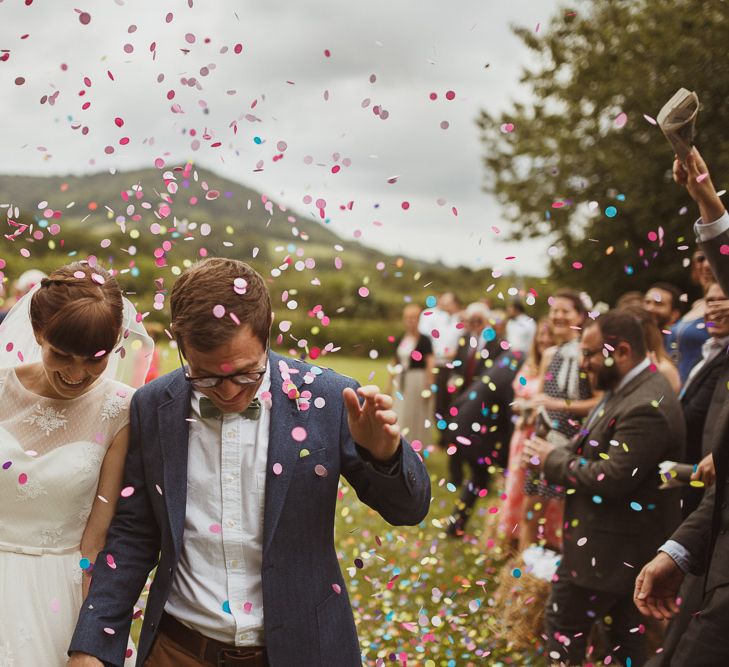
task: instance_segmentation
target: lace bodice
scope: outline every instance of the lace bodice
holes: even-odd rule
[[[50,399],[31,393],[21,383],[13,369],[0,369],[0,543],[55,551],[78,547],[97,490],[100,468],[107,450],[114,438],[129,421],[129,406],[134,389],[111,379],[103,378],[83,395],[70,400]]]

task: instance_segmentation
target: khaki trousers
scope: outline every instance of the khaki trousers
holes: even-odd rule
[[[144,667],[200,667],[206,665],[195,656],[189,653],[174,642],[166,635],[160,631],[157,636],[152,646],[149,656],[144,663]]]

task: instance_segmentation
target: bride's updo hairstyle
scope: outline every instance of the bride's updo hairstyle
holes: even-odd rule
[[[30,317],[35,336],[41,336],[56,349],[70,355],[91,358],[101,358],[109,354],[119,342],[123,321],[123,302],[122,293],[117,281],[109,272],[97,265],[92,267],[87,262],[76,262],[59,268],[41,281],[40,286],[31,298]]]

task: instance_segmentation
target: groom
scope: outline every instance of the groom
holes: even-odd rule
[[[152,568],[158,567],[148,600],[138,648],[137,667],[250,666],[265,667],[360,666],[360,650],[351,608],[335,551],[333,529],[340,473],[351,483],[359,498],[396,526],[418,524],[428,512],[431,485],[424,465],[400,434],[391,399],[374,386],[360,387],[351,379],[270,352],[271,301],[262,277],[247,265],[236,260],[213,258],[196,264],[179,278],[171,292],[171,330],[187,365],[136,391],[131,408],[131,433],[121,498],[105,544],[93,567],[93,582],[69,649],[71,667],[122,666],[134,606]]]

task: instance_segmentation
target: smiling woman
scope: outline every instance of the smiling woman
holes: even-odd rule
[[[0,665],[38,664],[60,667],[67,663],[67,651],[76,618],[89,585],[91,570],[103,543],[121,491],[124,461],[128,442],[129,407],[133,389],[112,378],[123,340],[125,345],[131,340],[125,319],[125,303],[115,278],[101,267],[79,262],[56,270],[13,307],[0,330],[0,348],[6,352],[0,379],[0,459],[19,473],[0,478],[0,506],[14,508],[0,529]],[[48,624],[46,610],[50,603],[53,621]],[[131,321],[137,314],[129,303]],[[135,358],[132,348],[127,358]]]
[[[119,341],[123,317],[123,304],[121,291],[115,279],[104,268],[75,263],[61,268],[42,280],[39,289],[33,294],[30,305],[30,317],[34,334],[41,348],[43,363],[37,367],[34,384],[39,394],[55,398],[71,398],[81,393],[97,380],[106,368],[111,352]]]

